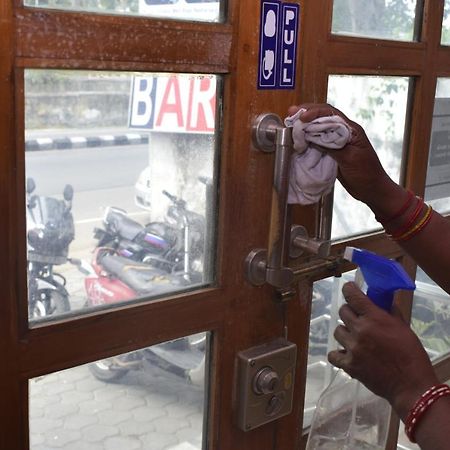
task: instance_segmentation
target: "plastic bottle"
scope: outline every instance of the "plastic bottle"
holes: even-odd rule
[[[306,450],[384,450],[387,438],[390,415],[390,406],[388,402],[374,394],[358,381],[352,378],[340,369],[320,397],[313,417],[308,440]],[[391,309],[395,291],[399,289],[414,290],[415,285],[401,265],[397,262],[364,250],[351,247],[347,247],[343,257],[359,266],[355,280],[357,283],[360,272],[367,287],[367,295],[376,304],[387,311]],[[338,297],[343,304],[343,297],[333,295],[333,300]],[[332,305],[332,311],[338,311],[337,305]],[[334,317],[336,324],[338,319]]]

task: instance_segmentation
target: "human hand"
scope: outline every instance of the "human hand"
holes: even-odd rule
[[[330,352],[328,356],[330,363],[344,370],[351,376],[359,380],[374,393],[387,399],[403,420],[418,397],[427,389],[438,382],[427,354],[419,340],[404,320],[395,306],[390,314],[378,307],[353,283],[346,283],[343,288],[343,293],[347,303],[340,308],[339,314],[344,324],[337,327],[334,336],[344,349]]]
[[[304,122],[310,122],[319,117],[338,115],[344,119],[352,130],[352,137],[349,143],[341,150],[321,149],[335,159],[339,168],[338,178],[346,190],[356,199],[364,202],[376,212],[382,214],[389,205],[385,205],[386,199],[393,198],[393,192],[398,186],[391,180],[382,166],[375,151],[361,126],[347,118],[342,112],[328,104],[304,104],[299,106],[293,106],[289,108],[289,115],[293,115],[301,108],[306,109],[299,118]],[[398,208],[396,202],[392,209]]]

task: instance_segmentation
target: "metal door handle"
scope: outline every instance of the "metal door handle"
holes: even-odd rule
[[[293,270],[286,266],[290,243],[290,226],[288,219],[288,206],[287,201],[289,185],[290,166],[293,149],[292,130],[284,126],[279,116],[269,113],[258,116],[253,126],[253,140],[255,147],[264,152],[275,152],[275,161],[274,176],[272,192],[271,219],[268,250],[260,249],[253,250],[246,258],[247,276],[251,284],[260,285],[266,282],[278,288],[288,287],[293,281]]]
[[[258,116],[253,125],[253,142],[256,148],[264,152],[275,152],[275,163],[272,193],[270,234],[269,232],[268,249],[256,249],[251,251],[246,259],[246,266],[247,278],[253,285],[261,285],[267,282],[277,288],[288,288],[294,281],[294,271],[287,266],[288,256],[295,258],[301,255],[305,252],[325,258],[329,255],[332,202],[331,196],[321,199],[317,221],[317,226],[319,230],[319,238],[310,238],[305,228],[298,225],[291,227],[288,215],[288,196],[291,161],[293,150],[292,129],[284,126],[280,118],[274,114],[269,113]]]

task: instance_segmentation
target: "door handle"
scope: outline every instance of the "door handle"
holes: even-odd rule
[[[323,258],[328,256],[330,248],[330,240],[326,239],[309,238],[304,227],[298,226],[291,227],[288,212],[288,197],[291,162],[293,151],[292,128],[285,127],[278,115],[267,113],[257,117],[253,125],[253,143],[258,150],[268,153],[275,152],[275,162],[272,192],[271,215],[270,230],[267,249],[255,249],[250,252],[245,261],[247,278],[253,285],[261,285],[267,282],[277,288],[287,288],[294,282],[294,271],[287,266],[288,256],[297,257],[306,252]],[[328,223],[320,223],[320,237],[327,234]],[[324,217],[320,217],[320,222],[324,222]]]
[[[288,206],[287,202],[288,194],[291,157],[293,152],[292,129],[284,126],[282,120],[275,114],[267,113],[257,117],[253,126],[253,142],[256,148],[264,152],[275,152],[275,164],[272,190],[271,219],[267,251],[263,249],[252,250],[246,259],[247,278],[253,285],[261,285],[266,282],[277,288],[287,287],[292,284],[294,277],[293,270],[286,266],[288,257],[290,242],[290,225],[288,219]]]

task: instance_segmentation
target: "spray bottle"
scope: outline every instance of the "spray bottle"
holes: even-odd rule
[[[374,394],[358,381],[350,377],[341,369],[336,371],[334,378],[319,398],[312,421],[306,450],[364,450],[384,450],[387,439],[390,411],[390,406],[388,402]],[[400,289],[411,290],[415,289],[415,285],[401,265],[397,262],[364,250],[351,247],[346,247],[344,254],[344,258],[359,266],[354,280],[364,291],[365,285],[367,295],[375,304],[389,312],[392,306],[395,291]],[[340,303],[344,303],[342,294],[332,298],[338,298]],[[337,311],[339,306],[333,305],[332,310]],[[330,333],[334,333],[334,328],[330,327]],[[335,317],[336,325],[339,318]],[[334,340],[335,349],[338,345]]]

